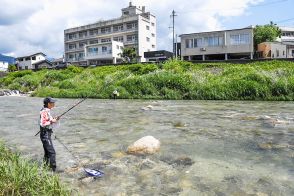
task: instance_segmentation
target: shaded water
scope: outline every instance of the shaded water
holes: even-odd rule
[[[73,187],[73,194],[78,191],[80,195],[215,195],[219,196],[228,195],[294,195],[294,126],[293,116],[294,106],[292,102],[188,101],[153,101],[131,100],[93,100],[89,99],[66,115],[55,132],[59,140],[53,140],[57,153],[57,165],[66,171],[61,174],[62,179]],[[0,137],[8,145],[22,152],[24,156],[38,161],[42,161],[43,151],[39,138],[34,136],[38,129],[37,121],[42,102],[41,98],[19,97],[0,97]],[[125,151],[128,146],[138,139],[149,134],[161,141],[161,151],[155,155],[143,156],[126,155]],[[83,174],[82,166],[98,169],[102,169],[105,173],[104,177],[92,181]],[[59,99],[52,113],[59,114],[74,104],[78,100]],[[141,110],[148,105],[154,106],[151,110]],[[63,146],[60,142],[66,145],[70,152]]]

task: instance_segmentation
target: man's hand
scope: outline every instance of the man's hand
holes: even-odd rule
[[[56,123],[60,118],[59,115],[58,117],[54,117],[51,121],[52,123]]]
[[[53,118],[51,121],[51,123],[56,123],[57,121],[57,119]]]

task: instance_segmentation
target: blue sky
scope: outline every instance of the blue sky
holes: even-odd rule
[[[121,8],[128,6],[129,0],[24,0],[0,0],[1,9],[0,16],[0,53],[17,57],[38,52],[43,52],[50,57],[58,58],[62,56],[64,51],[63,36],[64,29],[86,24],[93,23],[101,19],[105,20],[115,18],[121,16]],[[171,20],[170,15],[173,9],[177,12],[176,23],[176,34],[189,33],[246,27],[250,25],[265,24],[272,20],[275,22],[292,18],[292,20],[278,24],[282,26],[290,26],[294,27],[294,0],[192,0],[133,0],[133,4],[140,6],[145,5],[147,10],[154,14],[157,18],[157,49],[162,49],[171,50],[172,46],[172,41]]]
[[[236,28],[240,27],[249,26],[250,24],[254,25],[259,24],[266,24],[270,21],[276,22],[281,21],[281,22],[277,24],[280,26],[289,26],[294,27],[294,0],[266,0],[255,7],[255,6],[248,8],[248,11],[244,15],[232,18],[225,23],[223,24],[228,28]],[[291,18],[292,20],[282,22],[282,20],[290,19]]]

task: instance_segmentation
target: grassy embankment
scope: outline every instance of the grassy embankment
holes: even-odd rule
[[[30,91],[34,91],[33,96],[42,96],[65,97],[72,98],[88,96],[94,98],[109,98],[114,89],[118,89],[120,93],[120,98],[133,99],[190,99],[213,100],[294,100],[294,63],[285,61],[275,61],[257,62],[246,64],[212,63],[200,64],[194,64],[182,61],[169,61],[161,65],[149,64],[137,64],[121,66],[109,66],[90,68],[85,69],[77,67],[70,67],[64,70],[42,70],[37,72],[23,71],[12,73],[5,77],[0,79],[0,88],[18,89],[25,92]]]
[[[55,195],[70,195],[70,193],[60,182],[59,178],[55,175],[51,175],[49,171],[44,168],[40,168],[37,164],[21,158],[19,154],[10,152],[0,141],[0,195]]]

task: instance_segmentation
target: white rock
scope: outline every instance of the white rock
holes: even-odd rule
[[[153,106],[151,105],[147,105],[149,106],[142,107],[141,110],[147,111],[148,110],[152,110],[153,108]]]
[[[160,147],[160,141],[155,138],[152,136],[146,136],[138,140],[132,145],[128,147],[127,152],[127,153],[132,154],[153,154],[158,151],[159,151]]]

